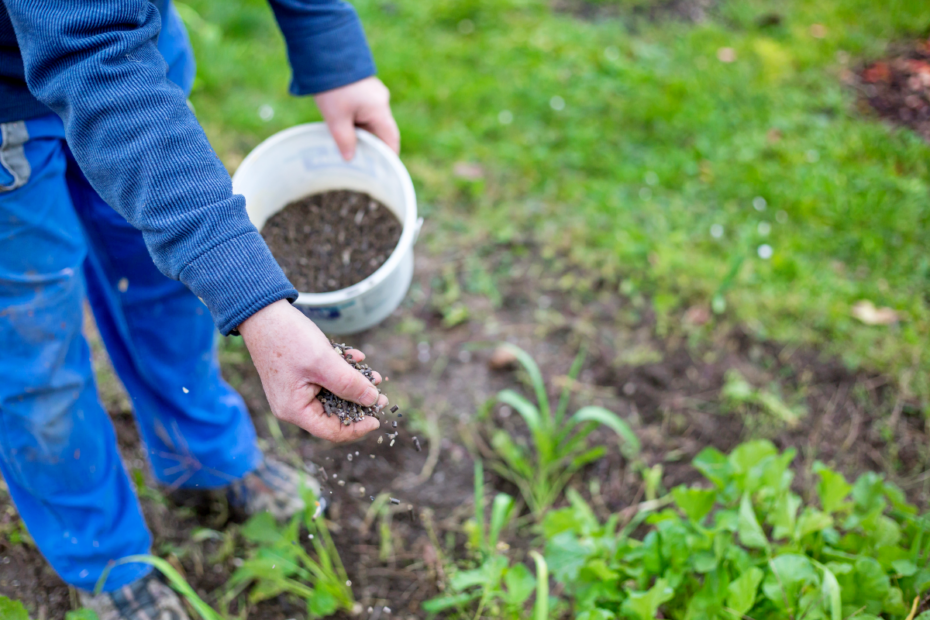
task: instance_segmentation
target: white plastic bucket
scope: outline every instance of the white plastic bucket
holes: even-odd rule
[[[327,293],[300,292],[295,305],[317,324],[324,332],[335,335],[356,333],[376,325],[393,312],[405,296],[412,279],[414,258],[413,249],[422,221],[418,216],[415,193],[409,174],[397,156],[380,140],[364,130],[357,130],[358,142],[355,157],[349,162],[344,161],[324,122],[294,126],[271,136],[249,153],[233,176],[233,192],[245,196],[249,218],[260,231],[270,217],[289,203],[308,195],[333,190],[352,190],[367,193],[391,209],[403,226],[398,245],[385,263],[369,277],[347,288]]]

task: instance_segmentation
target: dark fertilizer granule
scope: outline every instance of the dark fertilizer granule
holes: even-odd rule
[[[347,190],[335,190],[308,196],[288,204],[265,223],[261,233],[275,258],[293,284],[300,292],[321,293],[344,289],[363,280],[375,272],[389,257],[397,245],[402,231],[402,224],[389,208],[366,194]]]
[[[345,426],[361,421],[366,417],[374,417],[380,419],[384,407],[378,405],[367,407],[341,398],[322,387],[316,398],[322,403],[326,416],[336,415]],[[373,371],[368,365],[353,361],[352,357],[345,352],[354,348],[343,343],[332,343],[335,350],[351,365],[370,381],[374,382]],[[351,455],[348,460],[352,460]]]

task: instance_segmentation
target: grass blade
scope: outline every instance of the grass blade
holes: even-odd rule
[[[545,421],[549,423],[550,413],[550,407],[545,385],[539,368],[535,361],[526,351],[510,343],[503,343],[501,347],[513,354],[524,368],[529,376],[532,386],[536,395],[539,408]]]
[[[536,564],[536,575],[537,585],[536,600],[534,608],[534,620],[548,620],[549,614],[549,599],[548,567],[544,557],[534,550],[529,552]]]
[[[580,372],[587,353],[586,349],[582,348],[573,362],[568,375],[568,380],[561,393],[555,414],[555,419],[557,426],[563,420],[569,404],[572,385]]]
[[[504,493],[500,493],[495,496],[492,506],[488,545],[490,551],[493,552],[496,548],[500,533],[509,521],[515,505],[514,498]]]
[[[614,413],[602,407],[594,406],[588,406],[578,410],[571,418],[573,423],[596,422],[614,430],[622,440],[621,445],[621,452],[629,459],[635,458],[640,453],[641,445],[638,438],[628,424]]]
[[[124,558],[108,566],[103,573],[98,581],[95,591],[99,593],[102,588],[111,569],[117,565],[129,563],[141,563],[148,564],[156,568],[166,577],[173,588],[185,598],[203,620],[222,620],[221,616],[199,597],[193,589],[171,564],[161,558],[150,555],[132,555]]]
[[[505,389],[498,393],[497,400],[500,402],[510,406],[518,412],[524,420],[532,433],[535,435],[539,432],[543,422],[540,415],[539,409],[524,397],[513,390]]]
[[[485,552],[485,524],[483,500],[484,496],[483,483],[483,462],[480,460],[476,460],[474,466],[474,505],[476,525],[478,534],[478,548]]]

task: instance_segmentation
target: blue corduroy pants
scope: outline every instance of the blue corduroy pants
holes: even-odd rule
[[[0,166],[0,469],[16,507],[41,552],[66,583],[91,591],[109,562],[149,551],[150,537],[118,451],[114,429],[97,396],[89,348],[82,331],[83,309],[87,300],[116,371],[130,395],[140,434],[156,478],[168,486],[205,489],[225,486],[255,468],[262,459],[243,399],[221,379],[216,350],[216,332],[206,307],[180,283],[169,279],[156,270],[139,232],[99,198],[70,155],[60,118],[52,115],[3,126]],[[134,580],[150,570],[145,564],[121,564],[112,569],[104,589],[110,591]]]

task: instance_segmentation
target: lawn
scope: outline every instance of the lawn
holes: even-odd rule
[[[395,113],[403,133],[403,157],[411,171],[432,232],[427,241],[443,246],[463,237],[492,245],[530,237],[615,282],[625,294],[642,293],[655,310],[661,330],[680,331],[682,310],[694,306],[714,307],[713,326],[740,324],[759,339],[811,344],[849,364],[886,372],[926,407],[930,396],[930,355],[927,351],[930,225],[928,146],[912,132],[892,128],[864,111],[847,80],[863,61],[879,57],[894,41],[927,34],[930,7],[920,1],[792,1],[777,4],[739,0],[716,3],[704,23],[642,18],[582,20],[533,0],[461,0],[380,2],[360,0],[356,4],[366,26],[382,79],[392,88]],[[319,119],[310,100],[287,96],[288,69],[280,36],[263,0],[217,3],[200,0],[182,6],[200,62],[193,100],[217,150],[231,169],[261,139],[292,124]],[[850,308],[861,299],[897,310],[901,321],[891,326],[866,326],[852,317]],[[599,1],[625,15],[638,3]],[[455,175],[460,161],[478,165]],[[270,106],[274,117],[262,120],[261,106]]]

